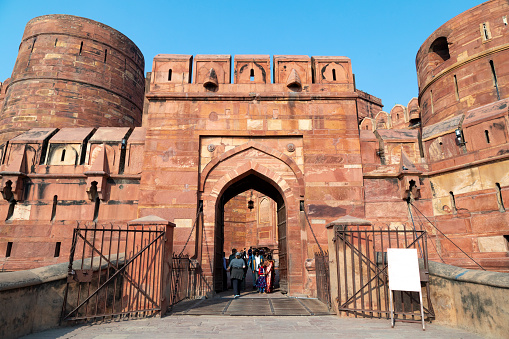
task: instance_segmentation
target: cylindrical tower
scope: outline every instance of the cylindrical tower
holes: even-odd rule
[[[0,114],[0,144],[23,131],[36,127],[51,127],[96,126],[127,127],[141,126],[144,92],[144,58],[138,47],[124,35],[108,26],[89,19],[68,15],[47,15],[31,19],[26,26],[13,72],[6,90],[3,108]]]
[[[505,98],[509,98],[509,2],[505,0],[492,0],[477,6],[453,18],[436,30],[423,44],[417,54],[416,60],[419,88],[419,101],[423,126],[434,124],[447,118],[464,113],[468,110]]]

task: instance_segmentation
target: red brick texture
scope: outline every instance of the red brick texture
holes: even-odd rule
[[[0,115],[0,142],[4,142],[15,135],[34,127],[66,127],[89,126],[93,127],[108,126],[141,126],[144,90],[144,57],[133,42],[117,31],[105,25],[88,19],[66,15],[48,15],[32,19],[26,27],[10,82],[5,90],[5,102]]]
[[[416,56],[420,93],[405,106],[396,104],[389,112],[383,112],[381,100],[355,88],[350,59],[342,57],[273,56],[273,84],[270,80],[270,58],[263,55],[243,55],[234,58],[234,75],[230,74],[232,58],[228,55],[159,55],[154,58],[151,76],[143,79],[143,57],[132,42],[107,26],[85,19],[68,16],[47,16],[34,19],[27,26],[11,81],[7,79],[0,88],[1,120],[0,137],[10,142],[0,146],[2,199],[0,213],[8,219],[0,224],[0,269],[20,269],[66,260],[51,256],[56,242],[62,241],[62,252],[65,257],[74,220],[120,223],[152,214],[176,224],[174,235],[175,252],[189,254],[200,263],[209,288],[213,290],[221,251],[230,252],[232,247],[267,246],[280,252],[279,268],[288,270],[288,291],[292,294],[316,295],[312,260],[319,243],[325,250],[328,242],[325,225],[347,214],[369,220],[375,227],[396,228],[406,225],[429,231],[428,247],[431,259],[471,268],[477,266],[445,236],[487,269],[509,271],[509,222],[506,210],[509,205],[509,94],[504,81],[509,75],[504,17],[509,9],[508,1],[492,0],[451,19],[427,39]],[[490,60],[496,70],[500,100],[497,96]],[[11,258],[3,257],[9,242],[13,242]],[[284,205],[287,213],[278,219],[275,211]],[[253,191],[255,210],[246,208]],[[141,123],[141,109],[144,105],[143,128],[131,128]],[[37,126],[14,139],[15,133]],[[203,215],[197,212],[203,202]]]
[[[419,100],[422,113],[422,120],[423,126],[435,123],[454,115],[462,114],[467,110],[487,104],[497,100],[497,92],[494,83],[491,61],[497,78],[500,99],[509,97],[509,91],[507,87],[509,76],[509,46],[508,25],[504,23],[503,17],[507,16],[509,5],[506,0],[492,0],[477,6],[453,18],[436,30],[423,44],[417,54],[416,61],[419,86]],[[437,55],[444,52],[435,52],[433,43],[440,39],[446,39],[446,45],[438,50],[448,50],[449,58]],[[486,24],[486,34],[482,25]],[[489,36],[487,40],[485,34]]]

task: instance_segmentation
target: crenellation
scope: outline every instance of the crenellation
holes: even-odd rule
[[[270,55],[235,55],[234,60],[234,84],[264,84],[271,83],[270,62]]]

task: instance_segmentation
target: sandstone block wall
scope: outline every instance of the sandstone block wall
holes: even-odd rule
[[[6,88],[1,91],[5,93],[4,105],[0,113],[0,142],[4,142],[26,130],[36,127],[78,127],[125,126],[130,127],[141,126],[144,91],[144,58],[137,46],[121,33],[103,24],[88,19],[67,15],[48,15],[32,19],[26,26],[11,79]]]
[[[509,79],[509,42],[508,27],[509,4],[504,0],[491,0],[475,7],[453,18],[436,30],[423,44],[417,54],[416,61],[419,89],[419,101],[422,112],[422,120],[423,126],[436,123],[449,117],[461,114],[467,110],[472,109],[509,96],[509,90],[507,86]]]
[[[3,198],[0,203],[0,270],[15,270],[26,269],[67,261],[70,249],[73,229],[78,223],[91,225],[94,221],[103,224],[125,225],[125,221],[138,218],[137,210],[140,174],[145,142],[145,130],[141,128],[130,129],[126,127],[108,128],[97,128],[32,129],[11,140],[2,157],[4,163],[1,167]]]
[[[140,216],[152,214],[175,221],[177,225],[175,244],[177,251],[185,244],[196,216],[198,202],[203,199],[204,209],[203,224],[199,224],[185,251],[200,258],[207,279],[212,279],[216,242],[221,236],[220,221],[216,220],[222,196],[230,186],[252,174],[278,189],[278,208],[285,201],[288,229],[285,235],[291,293],[302,293],[312,286],[303,264],[307,258],[312,258],[316,245],[299,209],[302,200],[318,239],[322,244],[326,243],[325,224],[345,213],[364,216],[363,202],[362,171],[357,121],[358,103],[367,102],[361,108],[367,112],[370,106],[381,108],[380,100],[355,90],[349,58],[338,57],[274,56],[274,80],[272,84],[267,73],[267,58],[263,56],[242,56],[234,58],[234,84],[230,83],[229,69],[230,56],[197,56],[194,60],[195,70],[189,69],[191,56],[160,56],[154,58],[154,69],[162,74],[152,77],[148,95],[147,139],[140,194]],[[177,84],[165,77],[171,68],[173,74],[195,74],[195,82],[181,81]]]

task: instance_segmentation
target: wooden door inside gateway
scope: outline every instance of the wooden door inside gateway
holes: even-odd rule
[[[277,215],[278,244],[279,254],[279,280],[280,290],[283,292],[288,292],[288,271],[287,238],[287,221],[286,208],[283,202],[278,208]]]
[[[214,266],[213,270],[214,292],[221,292],[227,289],[227,283],[223,276],[223,262],[224,240],[224,205],[223,198],[221,198],[221,202],[218,207],[216,213],[215,220],[214,245]]]

